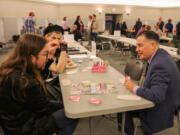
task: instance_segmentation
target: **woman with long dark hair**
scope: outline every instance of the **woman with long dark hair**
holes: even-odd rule
[[[84,25],[82,21],[80,16],[77,16],[76,21],[75,20],[74,24],[77,25],[77,30],[78,30],[82,33],[84,30]]]
[[[77,120],[69,119],[64,115],[64,110],[60,108],[60,104],[57,102],[52,102],[47,98],[46,93],[46,89],[42,78],[40,72],[45,66],[47,60],[49,47],[53,47],[58,45],[56,41],[48,42],[42,37],[36,35],[30,34],[23,34],[17,42],[14,49],[8,58],[4,61],[0,67],[0,123],[4,130],[7,135],[51,135],[56,132],[61,132],[61,135],[71,135],[73,132],[77,124]]]

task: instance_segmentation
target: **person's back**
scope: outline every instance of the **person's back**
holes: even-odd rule
[[[127,27],[126,22],[123,22],[121,29],[121,33],[124,34],[126,34],[126,31]]]
[[[138,18],[138,22],[137,20],[135,26],[134,24],[135,36],[137,34],[139,29],[140,29],[142,25],[142,21],[141,23],[140,18]]]
[[[24,99],[20,100],[17,96],[19,97],[23,97],[22,93],[19,92],[24,90],[25,89],[21,87],[27,82],[23,79],[22,78],[21,71],[15,70],[8,75],[8,79],[3,84],[0,88],[0,109],[1,107],[0,113],[0,117],[2,125],[8,135],[11,134],[15,135],[19,135],[20,132],[21,134],[22,135],[32,135],[33,130],[33,126],[37,118],[37,114],[38,112],[35,112],[33,108],[34,104],[37,101],[32,101],[35,99],[34,96],[37,96],[38,91],[35,91],[38,89],[31,89],[31,87],[38,85],[40,86],[35,79],[31,78],[32,80],[30,81],[31,85],[28,86],[28,90],[26,94],[27,95]],[[42,111],[39,110],[39,115],[42,115],[42,117],[46,114],[45,111],[41,110]],[[14,82],[14,86],[10,85]],[[49,101],[45,102],[48,103],[48,102]],[[39,93],[41,92],[40,90]]]
[[[168,19],[168,23],[164,26],[167,28],[167,32],[170,33],[174,32],[173,31],[173,27],[172,20],[170,19]]]
[[[31,12],[30,11],[29,16],[25,21],[26,34],[27,33],[35,33],[36,24],[34,20],[33,19],[34,15],[35,17],[34,12]]]

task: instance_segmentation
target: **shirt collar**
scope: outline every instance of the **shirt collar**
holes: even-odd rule
[[[148,64],[150,64],[153,58],[157,52],[157,50],[148,60]]]

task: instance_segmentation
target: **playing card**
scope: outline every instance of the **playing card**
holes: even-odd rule
[[[96,105],[99,105],[103,102],[101,100],[92,98],[88,100],[88,102]]]
[[[82,97],[78,96],[71,96],[70,95],[69,100],[78,102],[79,100],[80,102],[80,98]]]

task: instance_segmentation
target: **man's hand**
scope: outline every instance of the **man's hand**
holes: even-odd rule
[[[47,44],[49,52],[48,58],[53,58],[57,48],[60,48],[59,43],[59,41],[58,40],[54,40],[47,43]]]
[[[128,79],[125,79],[125,83],[124,84],[127,89],[131,92],[133,92],[133,90],[136,85],[136,84],[132,82],[130,78],[126,78]]]

